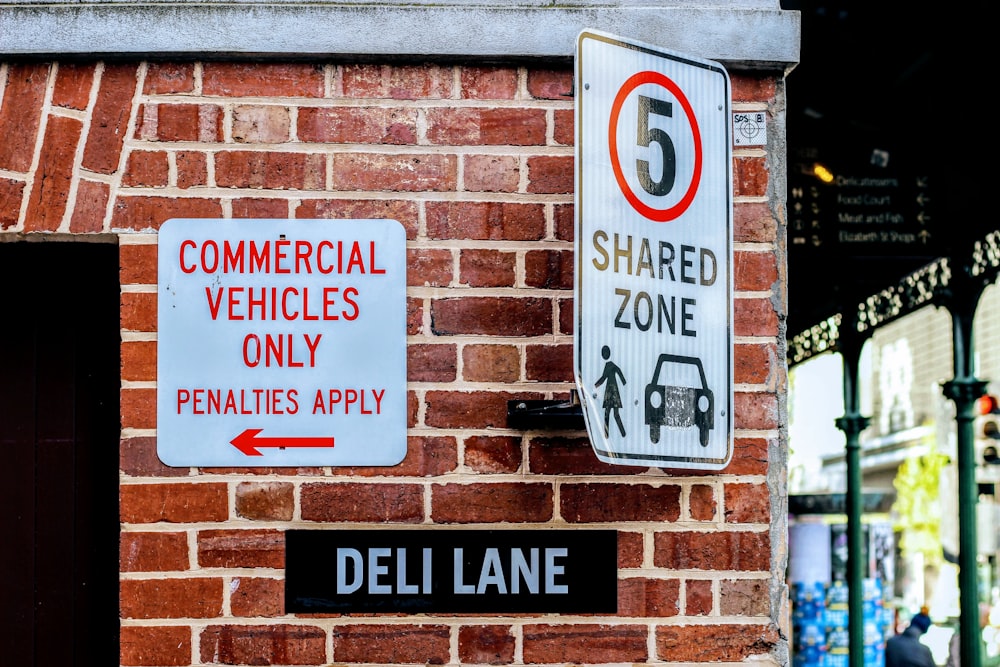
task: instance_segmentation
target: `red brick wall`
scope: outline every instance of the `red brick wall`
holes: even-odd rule
[[[571,69],[304,63],[22,63],[0,65],[0,232],[118,235],[121,270],[121,661],[123,665],[406,663],[452,664],[741,662],[758,654],[782,661],[784,541],[783,440],[784,345],[780,335],[785,277],[776,170],[784,164],[764,148],[734,150],[736,448],[732,463],[719,475],[603,465],[594,457],[584,432],[519,431],[506,427],[507,400],[563,398],[572,387],[573,106]],[[165,467],[156,458],[156,230],[170,217],[392,217],[407,228],[409,452],[402,464],[390,468],[194,469]],[[430,616],[296,617],[283,611],[283,532],[287,527],[500,524],[526,529],[585,525],[619,530],[619,613],[613,616]],[[731,72],[736,110],[780,109],[780,76]]]

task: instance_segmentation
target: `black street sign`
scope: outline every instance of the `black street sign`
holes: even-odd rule
[[[286,530],[285,608],[291,613],[617,613],[617,533],[613,530],[483,530],[416,529],[408,530]]]

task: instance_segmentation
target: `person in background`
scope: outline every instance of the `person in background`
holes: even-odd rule
[[[885,651],[885,667],[937,667],[929,647],[919,642],[920,637],[927,631],[931,624],[929,616],[922,612],[913,616],[908,627],[900,634],[889,639],[886,644]]]
[[[984,604],[980,604],[979,611],[980,643],[981,663],[982,667],[996,667],[1000,666],[1000,655],[990,656],[982,632],[989,624],[990,609],[989,605]],[[961,667],[960,650],[960,634],[957,628],[949,643],[949,655],[944,667]]]

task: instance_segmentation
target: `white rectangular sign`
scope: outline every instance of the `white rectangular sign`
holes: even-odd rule
[[[587,30],[578,38],[576,86],[575,374],[592,444],[601,461],[620,464],[713,470],[724,468],[732,456],[732,208],[730,83],[726,70],[716,63]]]
[[[406,415],[405,230],[395,220],[263,220],[171,219],[160,228],[158,254],[158,325],[157,438],[159,458],[171,466],[384,466],[398,464],[406,454]]]

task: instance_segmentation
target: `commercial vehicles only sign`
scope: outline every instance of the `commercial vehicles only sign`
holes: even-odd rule
[[[158,328],[157,437],[159,458],[172,466],[384,466],[399,463],[406,454],[405,231],[395,220],[250,220],[172,219],[160,227],[158,251]]]
[[[575,374],[590,438],[597,456],[607,463],[712,470],[725,468],[732,454],[732,210],[730,82],[726,70],[717,63],[586,30],[578,38],[576,68],[576,175]]]

